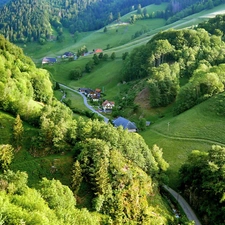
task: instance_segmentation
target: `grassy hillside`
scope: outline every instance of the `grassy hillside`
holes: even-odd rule
[[[79,33],[77,42],[75,42],[73,37],[68,31],[64,30],[65,40],[61,43],[54,41],[47,42],[44,46],[36,43],[29,43],[25,45],[18,45],[24,50],[25,54],[29,56],[37,63],[45,56],[58,56],[62,54],[67,51],[71,51],[75,52],[81,47],[85,45],[89,50],[97,48],[101,48],[108,52],[115,51],[119,57],[123,52],[130,51],[134,48],[144,44],[148,41],[150,37],[160,31],[172,28],[178,29],[196,25],[201,22],[217,14],[223,14],[225,9],[225,4],[224,4],[209,10],[205,10],[199,13],[189,16],[174,23],[173,24],[165,25],[165,20],[159,19],[138,20],[133,24],[128,24],[130,16],[136,11],[134,11],[120,18],[123,23],[119,24],[115,22],[108,26],[108,32],[104,33],[102,29],[92,32]],[[151,5],[147,7],[148,12],[154,12],[162,10],[166,8],[167,4],[163,4],[159,5]],[[143,35],[136,39],[132,40],[132,36],[136,32],[142,30],[146,30],[147,32],[143,34]],[[108,45],[111,46],[109,50],[106,49]]]
[[[72,51],[76,52],[79,48],[85,45],[89,50],[97,48],[107,49],[108,44],[110,48],[114,48],[131,42],[132,36],[138,31],[142,30],[151,31],[157,28],[165,25],[165,20],[159,19],[140,20],[133,24],[129,24],[129,20],[131,15],[137,11],[133,12],[128,14],[121,18],[121,23],[113,22],[111,25],[107,26],[108,30],[107,32],[103,32],[103,28],[99,30],[93,32],[79,33],[78,40],[74,43],[74,37],[68,31],[64,30],[65,39],[61,44],[55,41],[51,41],[43,45],[33,43],[29,43],[25,45],[20,45],[24,50],[25,54],[26,54],[33,58],[34,61],[38,62],[42,57],[46,56],[57,56],[62,54],[66,51]],[[149,13],[156,11],[162,10],[166,9],[167,4],[160,5],[151,5],[147,7]]]
[[[176,188],[178,176],[178,171],[180,167],[192,150],[202,150],[206,151],[213,145],[217,144],[225,147],[225,140],[224,136],[225,130],[225,119],[223,114],[220,114],[220,106],[223,101],[225,94],[223,93],[218,95],[183,113],[175,117],[169,116],[157,121],[157,123],[153,124],[145,131],[141,133],[146,142],[150,146],[156,144],[163,148],[164,154],[165,159],[169,162],[170,166],[169,171],[170,185]]]

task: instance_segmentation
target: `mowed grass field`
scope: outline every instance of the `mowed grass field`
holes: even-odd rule
[[[217,95],[195,107],[175,117],[171,117],[163,118],[150,126],[146,131],[140,133],[150,147],[155,144],[162,148],[164,153],[164,158],[169,162],[170,166],[168,173],[170,180],[170,186],[175,188],[178,184],[178,172],[181,166],[187,158],[191,151],[194,150],[206,151],[210,149],[212,145],[218,145],[225,146],[225,117],[222,115],[218,115],[218,109],[219,101],[225,98],[225,93]]]

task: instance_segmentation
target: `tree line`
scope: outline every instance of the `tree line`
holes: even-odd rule
[[[130,1],[126,0],[121,1],[117,0],[112,1],[110,0],[103,1],[97,0],[87,0],[83,1],[79,0],[68,0],[40,1],[31,2],[30,0],[14,0],[4,4],[0,9],[0,33],[4,35],[9,40],[13,42],[20,42],[24,43],[28,42],[37,41],[41,44],[45,44],[48,39],[54,39],[52,29],[53,29],[57,32],[56,39],[60,42],[64,41],[63,29],[66,28],[73,34],[80,32],[97,30],[104,27],[114,21],[120,21],[120,17],[132,11],[136,10],[136,14],[131,15],[129,23],[133,23],[139,19],[160,18],[164,18],[169,24],[189,15],[207,9],[213,8],[213,7],[223,3],[223,0],[211,1],[213,0],[201,1],[187,1],[151,0],[139,0],[138,2],[134,0]],[[168,6],[166,10],[150,13],[147,12],[146,8],[141,8],[151,4],[160,4],[163,2],[168,2]],[[141,34],[135,33],[136,36]]]
[[[210,224],[222,225],[225,221],[224,211],[225,207],[225,197],[224,192],[225,184],[224,180],[225,172],[224,168],[225,162],[225,148],[217,145],[213,145],[210,150],[201,152],[197,150],[192,151],[187,160],[181,168],[180,171],[180,188],[183,192],[183,193],[189,201],[201,218],[203,223],[207,225]]]

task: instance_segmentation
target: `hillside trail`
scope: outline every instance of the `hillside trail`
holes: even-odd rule
[[[159,135],[169,139],[177,140],[192,141],[203,142],[215,145],[225,146],[225,144],[221,142],[215,141],[209,139],[201,138],[196,138],[186,137],[170,136],[162,133],[153,129],[151,129],[151,131]]]

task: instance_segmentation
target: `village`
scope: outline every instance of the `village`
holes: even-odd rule
[[[80,87],[79,89],[78,87],[78,92],[84,96],[89,100],[92,105],[98,105],[98,107],[95,111],[92,106],[88,108],[99,115],[106,114],[111,114],[115,106],[115,102],[113,101],[107,100],[102,98],[103,94],[101,89],[99,88],[94,89],[84,87]],[[122,126],[124,130],[128,130],[128,132],[136,132],[138,131],[137,127],[134,122],[132,122],[127,119],[120,116],[112,120],[112,124],[116,127]],[[63,60],[76,60],[78,57],[75,53],[71,52],[66,52],[62,54],[63,55],[56,57],[58,58],[50,57],[44,57],[42,60],[42,65],[44,64],[48,64],[53,65],[53,64],[58,62],[57,58]],[[103,50],[99,48],[97,49],[93,49],[93,51],[89,51],[83,52],[80,56],[84,57],[88,55],[101,53],[104,51]],[[146,124],[148,127],[150,124],[149,120]],[[110,121],[107,119],[105,119],[106,122]]]

